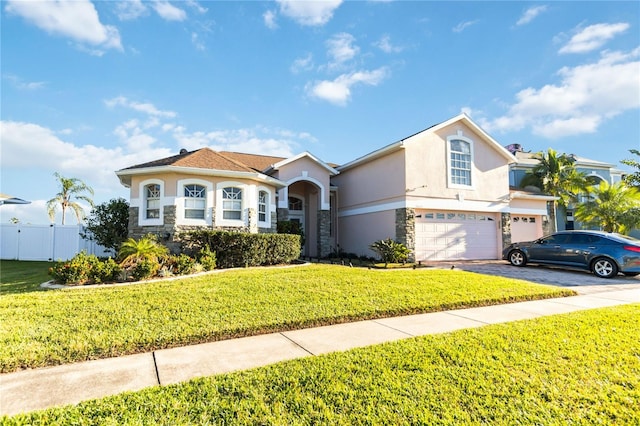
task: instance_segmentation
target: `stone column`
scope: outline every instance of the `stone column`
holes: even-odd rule
[[[512,239],[511,228],[511,213],[501,213],[501,228],[503,248],[511,244]]]
[[[415,262],[415,209],[407,208],[396,209],[396,240],[397,242],[405,245],[410,251],[408,259],[409,262]]]
[[[318,230],[317,235],[318,235],[317,248],[318,257],[322,258],[328,256],[331,251],[331,244],[330,227],[331,215],[329,210],[318,210],[318,218],[317,222],[318,226]]]

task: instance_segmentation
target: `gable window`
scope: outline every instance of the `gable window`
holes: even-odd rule
[[[234,187],[227,187],[222,189],[223,205],[223,219],[228,220],[242,220],[242,189]]]
[[[161,189],[159,184],[149,184],[144,187],[145,201],[145,219],[156,219],[160,218],[160,203]]]
[[[184,185],[184,217],[188,219],[205,219],[206,197],[206,189],[204,186],[195,184]]]
[[[258,197],[258,221],[261,222],[267,222],[267,211],[268,199],[268,195],[266,191],[260,191]]]
[[[449,148],[450,156],[449,160],[450,174],[450,180],[451,184],[455,185],[472,186],[471,173],[472,156],[471,154],[471,144],[466,141],[458,139],[449,140]]]

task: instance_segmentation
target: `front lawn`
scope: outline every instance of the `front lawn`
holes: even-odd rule
[[[640,425],[640,304],[573,313],[464,330],[442,335],[427,336],[321,356],[290,361],[248,371],[199,379],[175,385],[151,388],[69,406],[2,419],[5,425],[33,424],[64,425],[70,424],[97,425],[155,424],[160,425],[194,424],[272,425],[365,425],[430,424],[551,425],[571,424],[580,425],[605,424]]]
[[[0,295],[29,292],[34,291],[42,291],[40,284],[50,280],[48,273],[48,269],[56,264],[54,262],[38,261],[24,262],[26,261],[4,260],[0,260]]]
[[[2,372],[141,352],[164,348],[250,335],[358,320],[534,299],[574,295],[573,291],[516,280],[453,270],[371,270],[334,265],[314,265],[298,267],[242,269],[177,280],[116,287],[88,288],[6,295],[0,297],[0,366]]]

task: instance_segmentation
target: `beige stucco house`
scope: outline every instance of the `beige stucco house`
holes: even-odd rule
[[[229,152],[218,152],[205,148],[126,168],[116,172],[122,184],[130,188],[130,235],[137,237],[152,232],[170,242],[177,232],[195,227],[253,232],[276,232],[278,221],[295,221],[301,225],[305,234],[304,256],[323,257],[338,249],[360,255],[373,255],[368,246],[378,239],[391,238],[406,244],[416,261],[455,259],[498,259],[503,246],[511,242],[536,238],[549,231],[548,204],[552,197],[512,189],[509,185],[509,170],[517,159],[468,117],[462,114],[340,166],[331,165],[307,152],[288,158]]]

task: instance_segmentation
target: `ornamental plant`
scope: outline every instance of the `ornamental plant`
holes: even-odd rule
[[[370,245],[370,249],[377,253],[385,264],[385,268],[390,263],[405,263],[411,251],[404,245],[389,238],[374,242]]]

